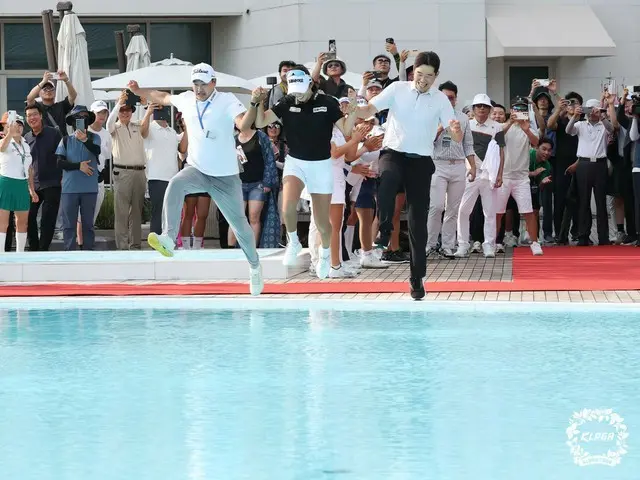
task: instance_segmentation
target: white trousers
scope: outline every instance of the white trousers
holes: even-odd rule
[[[430,203],[427,226],[428,234],[427,246],[433,248],[437,246],[438,235],[442,232],[442,248],[455,249],[457,222],[460,205],[465,190],[466,176],[466,167],[464,159],[453,162],[434,160],[436,168],[431,180]],[[442,217],[443,211],[445,213],[443,222]]]
[[[484,244],[494,247],[496,236],[496,213],[495,209],[496,199],[496,190],[492,188],[489,179],[477,179],[473,182],[466,181],[466,185],[460,205],[458,217],[458,241],[459,245],[469,245],[470,239],[470,216],[477,200],[478,196],[481,198],[484,216]]]

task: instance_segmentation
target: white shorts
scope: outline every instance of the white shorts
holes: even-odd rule
[[[497,190],[496,201],[496,214],[505,214],[507,205],[510,196],[512,196],[516,203],[520,214],[525,214],[533,212],[530,184],[530,179],[503,179],[503,185]]]
[[[309,194],[333,194],[334,190],[334,170],[331,159],[316,161],[309,161],[297,159],[288,155],[284,163],[283,178],[289,176],[293,176],[301,180],[304,184]]]

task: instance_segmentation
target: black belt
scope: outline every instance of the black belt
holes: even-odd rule
[[[602,162],[607,160],[607,157],[596,158],[594,157],[578,157],[578,160],[582,161],[597,162]]]
[[[144,165],[140,166],[126,166],[122,165],[114,164],[114,168],[125,170],[139,170],[137,171],[145,170],[146,167]]]

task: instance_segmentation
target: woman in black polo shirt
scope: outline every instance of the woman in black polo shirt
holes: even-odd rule
[[[306,67],[299,65],[287,73],[288,90],[289,94],[282,99],[271,109],[265,112],[262,101],[267,93],[260,87],[253,92],[250,111],[246,115],[254,115],[257,128],[262,128],[280,119],[287,130],[287,138],[289,153],[284,164],[283,181],[283,206],[285,221],[289,239],[283,262],[287,266],[294,265],[302,248],[297,235],[297,205],[305,185],[311,195],[316,222],[322,238],[322,246],[316,271],[318,278],[324,279],[329,275],[331,226],[329,216],[334,179],[331,155],[331,141],[334,124],[347,137],[351,135],[354,121],[353,115],[344,119],[336,99],[319,93]],[[355,97],[351,108],[355,110]]]

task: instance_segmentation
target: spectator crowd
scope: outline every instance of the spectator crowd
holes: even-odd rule
[[[470,105],[459,105],[455,78],[434,84],[450,100],[464,137],[457,143],[445,126],[440,127],[435,141],[431,181],[423,187],[430,190],[427,226],[427,255],[431,258],[463,258],[475,252],[491,258],[511,247],[528,246],[533,255],[543,255],[543,247],[554,245],[581,246],[619,244],[639,246],[640,216],[640,94],[635,87],[619,92],[601,91],[587,99],[579,92],[562,92],[554,79],[533,79],[530,93],[503,106],[478,91]],[[24,112],[8,111],[2,116],[0,138],[0,245],[11,251],[14,237],[17,251],[48,251],[57,231],[62,237],[65,250],[95,249],[95,222],[105,196],[105,179],[113,191],[115,243],[118,250],[141,249],[144,199],[150,204],[150,231],[162,233],[162,206],[168,183],[188,162],[189,134],[180,115],[125,90],[112,109],[102,100],[86,106],[76,104],[77,94],[65,72],[47,73],[27,96]],[[359,118],[351,136],[346,138],[336,127],[330,143],[335,185],[331,203],[331,278],[353,278],[361,268],[386,268],[389,264],[409,263],[401,227],[407,193],[400,189],[396,195],[391,237],[379,233],[377,190],[379,186],[378,161],[388,142],[386,109],[366,118]],[[282,173],[289,150],[286,124],[281,118],[262,128],[236,132],[236,143],[246,215],[258,245],[263,248],[283,247],[287,242],[282,219]],[[319,91],[336,99],[345,117],[352,113],[353,97],[362,108],[396,82],[413,81],[413,67],[407,63],[413,51],[401,51],[389,38],[384,52],[374,57],[359,86],[345,83],[346,63],[333,52],[321,53],[310,74]],[[205,192],[185,196],[177,246],[181,249],[202,249],[211,200]],[[261,100],[266,110],[281,111],[288,94],[287,73],[298,63],[282,60],[275,84]],[[307,243],[312,252],[311,274],[316,265],[319,237],[312,210]],[[220,215],[221,247],[237,248],[237,240]],[[69,96],[55,102],[56,82],[65,82]],[[309,206],[303,199],[298,209],[309,212]],[[390,77],[392,61],[400,74]]]

